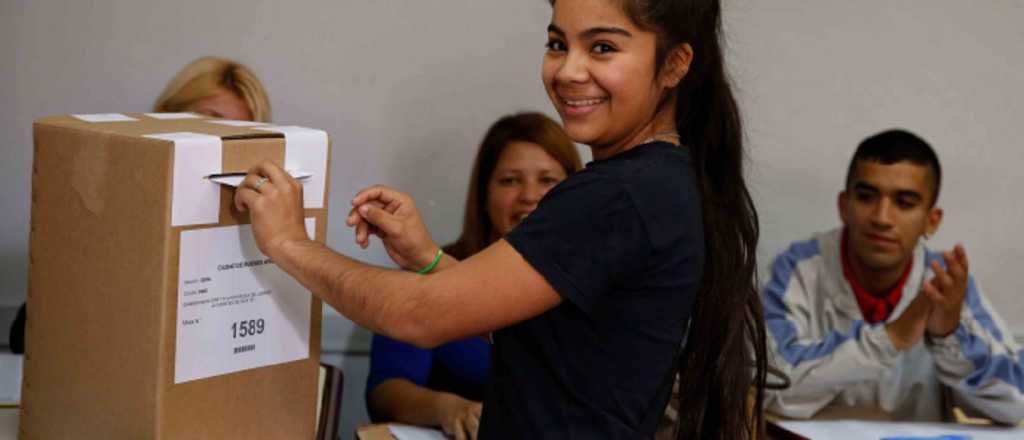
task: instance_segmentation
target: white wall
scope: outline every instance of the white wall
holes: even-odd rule
[[[384,265],[388,261],[380,248],[358,252],[342,222],[349,198],[364,185],[385,182],[413,193],[438,241],[452,240],[458,230],[472,152],[487,126],[500,115],[527,108],[552,113],[538,79],[549,8],[544,0],[415,0],[207,1],[145,2],[114,0],[90,2],[5,0],[0,3],[0,193],[0,306],[20,303],[25,296],[32,120],[43,115],[79,112],[144,111],[176,70],[199,54],[229,55],[251,66],[270,89],[276,121],[328,129],[334,148],[330,244],[341,250]],[[836,225],[835,198],[855,145],[869,134],[897,125],[916,132],[936,146],[946,171],[941,203],[946,209],[945,223],[932,243],[938,249],[965,242],[976,277],[1009,322],[1024,330],[1024,307],[1014,273],[1024,262],[1024,239],[1015,234],[1024,217],[1021,202],[1024,125],[1019,122],[1024,111],[1024,2],[1015,1],[745,0],[725,2],[729,49],[752,150],[751,179],[764,227],[760,258],[765,266],[788,242]]]
[[[752,150],[752,183],[762,221],[761,263],[764,267],[789,242],[837,225],[836,196],[842,187],[848,162],[857,144],[868,135],[892,127],[904,127],[926,138],[938,152],[945,173],[939,203],[946,211],[939,233],[928,244],[935,249],[947,249],[959,241],[966,246],[973,274],[1001,314],[1018,332],[1024,329],[1024,304],[1016,270],[1024,264],[1024,239],[1017,235],[1024,220],[1024,204],[1020,203],[1024,189],[1024,28],[1024,1],[943,1],[817,0],[813,2],[772,0],[728,2],[727,25],[733,65]]]
[[[549,9],[544,1],[472,0],[417,1],[335,0],[299,1],[204,1],[146,2],[115,0],[91,2],[6,0],[0,3],[0,95],[0,213],[0,305],[18,304],[25,298],[31,162],[31,126],[33,119],[50,114],[120,111],[148,111],[158,93],[177,70],[197,56],[210,54],[234,57],[252,67],[270,92],[276,122],[324,128],[332,135],[333,155],[329,241],[335,248],[383,265],[389,261],[378,246],[368,251],[358,250],[342,220],[357,189],[381,182],[404,189],[415,195],[438,242],[453,240],[461,225],[461,211],[473,153],[486,128],[501,115],[522,110],[540,110],[554,115],[538,80]]]

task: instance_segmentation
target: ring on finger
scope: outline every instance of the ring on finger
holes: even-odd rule
[[[253,186],[253,189],[257,191],[266,183],[270,180],[266,177],[260,177],[257,181]]]

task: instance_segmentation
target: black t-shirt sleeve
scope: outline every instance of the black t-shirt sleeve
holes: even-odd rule
[[[635,279],[643,268],[652,248],[642,219],[626,189],[612,178],[595,173],[583,172],[572,176],[548,193],[534,212],[504,238],[552,285],[561,296],[590,315],[603,297],[613,291],[620,280]]]

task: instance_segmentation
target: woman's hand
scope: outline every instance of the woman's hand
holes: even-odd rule
[[[432,240],[412,199],[409,195],[385,186],[373,186],[360,191],[352,201],[352,208],[345,223],[356,228],[356,241],[363,249],[369,245],[369,235],[376,235],[381,238],[388,254],[396,264],[407,270],[419,270],[431,264],[435,257],[439,248]]]
[[[478,431],[482,407],[481,403],[465,399],[453,394],[452,393],[443,405],[441,426],[443,431],[457,440],[476,440]]]
[[[303,186],[274,163],[266,161],[251,169],[237,189],[234,199],[236,209],[241,212],[249,212],[256,243],[262,253],[276,260],[281,247],[290,241],[309,241],[304,222],[303,197]]]
[[[370,410],[385,420],[421,426],[439,427],[447,434],[458,440],[469,439],[476,440],[482,408],[482,403],[466,399],[453,393],[431,390],[402,378],[392,378],[384,381],[369,391],[367,403]]]

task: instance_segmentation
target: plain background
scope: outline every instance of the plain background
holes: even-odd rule
[[[379,182],[412,192],[439,244],[453,239],[459,230],[472,155],[487,126],[501,115],[527,109],[555,115],[538,79],[551,9],[544,0],[325,0],[282,2],[269,0],[142,2],[126,0],[62,1],[0,0],[0,217],[0,308],[5,316],[25,299],[33,119],[52,114],[148,111],[165,84],[184,64],[201,55],[229,56],[251,66],[269,90],[276,122],[321,128],[331,133],[333,150],[329,244],[343,252],[381,265],[389,262],[379,246],[359,251],[342,220],[357,189]],[[1024,1],[902,0],[726,1],[725,21],[729,58],[748,133],[750,183],[761,215],[762,237],[759,255],[763,267],[790,242],[837,225],[836,200],[852,150],[866,136],[891,127],[909,128],[933,144],[945,168],[941,204],[946,210],[945,222],[929,246],[943,250],[960,241],[966,245],[975,277],[1006,320],[1018,331],[1024,330],[1024,309],[1016,271],[1024,262],[1024,239],[1016,235],[1022,222],[1024,107]],[[364,417],[361,395],[366,366],[366,334],[328,310],[323,359],[346,366],[345,430]]]

